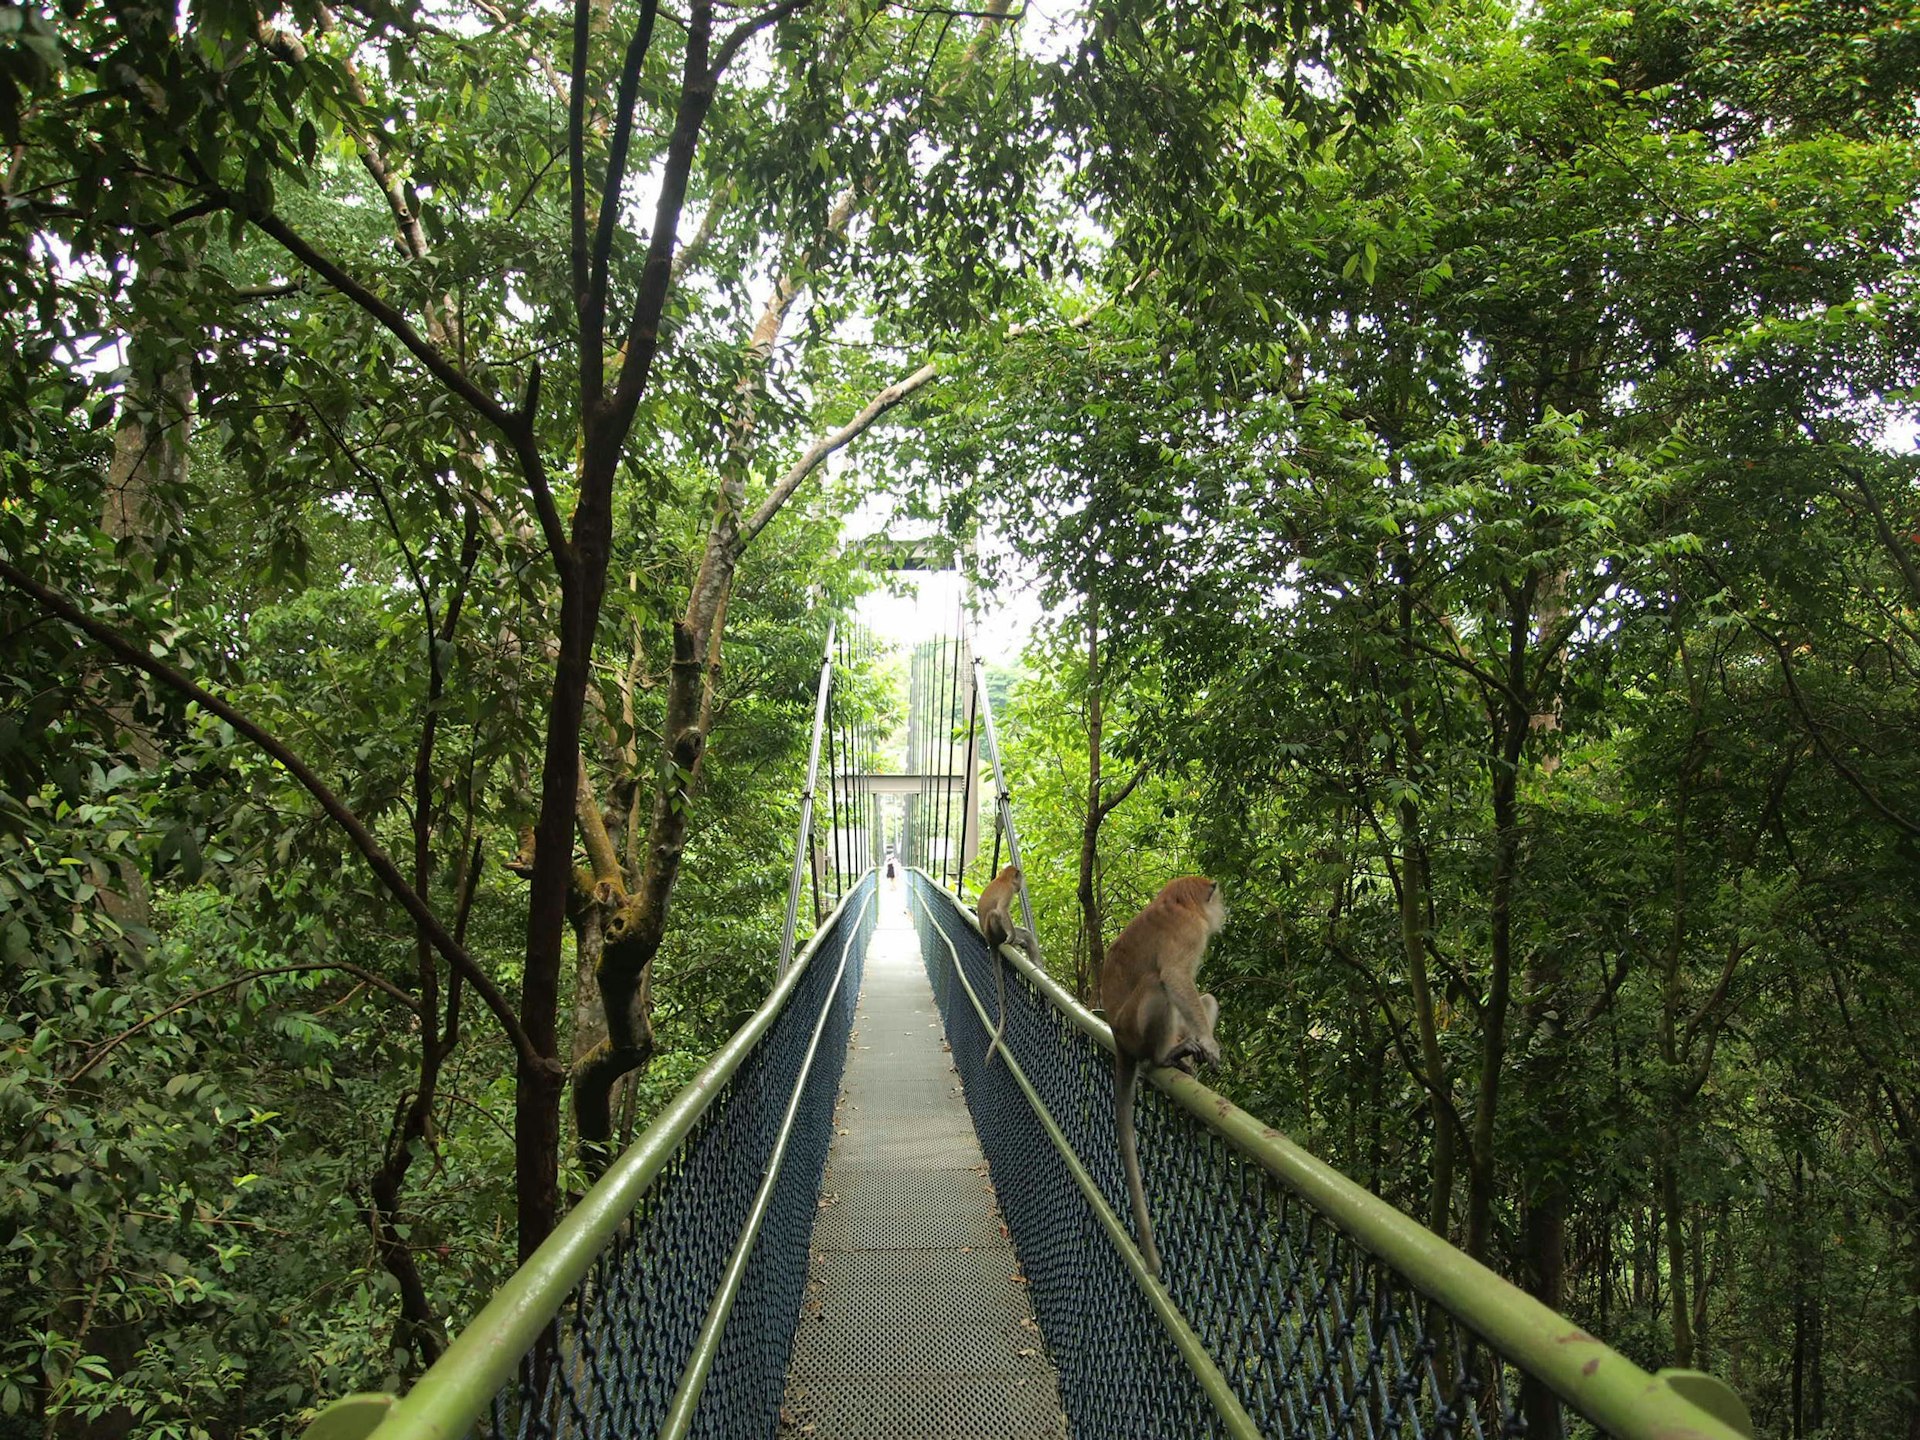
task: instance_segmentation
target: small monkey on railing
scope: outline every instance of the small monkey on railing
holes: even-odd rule
[[[1012,907],[1019,888],[1021,872],[1017,866],[1008,863],[981,892],[977,906],[977,914],[982,931],[994,953],[996,985],[999,1009],[999,1021],[988,1047],[985,1063],[990,1065],[1004,1034],[1006,1018],[1005,989],[1005,968],[998,956],[999,947],[1015,942],[1037,963],[1039,958],[1035,939],[1030,931],[1013,923]]]
[[[1197,990],[1196,973],[1211,937],[1228,918],[1217,884],[1204,877],[1192,876],[1173,880],[1128,924],[1105,954],[1101,978],[1101,998],[1116,1044],[1114,1096],[1116,1132],[1141,1249],[1150,1271],[1158,1278],[1162,1270],[1143,1190],[1133,1118],[1134,1095],[1140,1063],[1179,1067],[1191,1075],[1196,1062],[1218,1065],[1222,1054],[1213,1034],[1220,1010],[1214,995]]]
[[[1018,943],[1030,958],[1036,958],[1034,937],[1025,929],[1014,924],[1012,918],[1013,905],[1018,892],[1021,873],[1017,866],[1009,864],[981,891],[977,906],[977,914],[981,928],[991,946],[997,949],[1006,943]]]

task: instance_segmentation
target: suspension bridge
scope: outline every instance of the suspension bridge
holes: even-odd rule
[[[1020,856],[989,694],[961,615],[953,636],[915,648],[910,666],[906,769],[877,769],[877,735],[841,681],[866,660],[866,636],[827,638],[777,980],[764,1004],[667,1106],[405,1395],[350,1395],[315,1417],[306,1440],[678,1440],[682,1437],[1112,1437],[1116,1440],[1270,1436],[1301,1440],[1530,1436],[1537,1440],[1736,1440],[1753,1434],[1744,1406],[1724,1384],[1698,1371],[1646,1371],[1186,1074],[1153,1070],[1137,1104],[1139,1146],[1166,1277],[1154,1279],[1135,1244],[1113,1132],[1111,1040],[1106,1026],[1017,948],[989,948],[962,893],[982,847],[983,769],[992,781],[992,867]],[[795,952],[802,902],[810,895],[813,933]]]

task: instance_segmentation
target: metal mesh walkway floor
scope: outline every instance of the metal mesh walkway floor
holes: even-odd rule
[[[1067,1433],[1056,1382],[943,1036],[940,1019],[907,914],[903,882],[882,882],[879,925],[871,943],[812,1240],[808,1285],[795,1338],[779,1432],[785,1436],[879,1440],[883,1437],[924,1437],[928,1440],[1053,1440]]]

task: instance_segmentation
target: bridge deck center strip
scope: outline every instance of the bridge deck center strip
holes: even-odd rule
[[[1067,1432],[1057,1386],[951,1061],[905,905],[904,880],[882,881],[879,922],[870,949],[814,1231],[807,1293],[796,1334],[780,1428],[781,1435],[876,1440],[897,1436],[928,1440],[1056,1440]]]

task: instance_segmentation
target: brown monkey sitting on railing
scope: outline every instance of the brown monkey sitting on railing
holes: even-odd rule
[[[1016,943],[1037,963],[1039,959],[1037,945],[1031,932],[1012,923],[1012,906],[1020,884],[1021,872],[1017,866],[1008,863],[981,892],[977,906],[977,914],[982,931],[994,953],[996,987],[999,1009],[999,1022],[988,1046],[985,1063],[990,1065],[1004,1034],[1006,1019],[1005,988],[1005,969],[998,956],[999,947],[1008,943]]]
[[[982,891],[977,904],[977,914],[982,931],[991,946],[997,949],[1006,943],[1018,943],[1030,958],[1036,958],[1034,938],[1027,930],[1013,924],[1012,909],[1021,876],[1019,868],[1009,863]]]
[[[1102,1003],[1115,1040],[1115,1125],[1141,1249],[1151,1273],[1159,1277],[1162,1268],[1144,1195],[1133,1120],[1134,1091],[1141,1062],[1178,1067],[1192,1074],[1195,1062],[1217,1066],[1222,1054],[1213,1034],[1220,1009],[1214,995],[1199,992],[1195,977],[1210,938],[1227,920],[1217,884],[1206,877],[1192,876],[1173,880],[1128,924],[1105,954],[1101,978]]]

